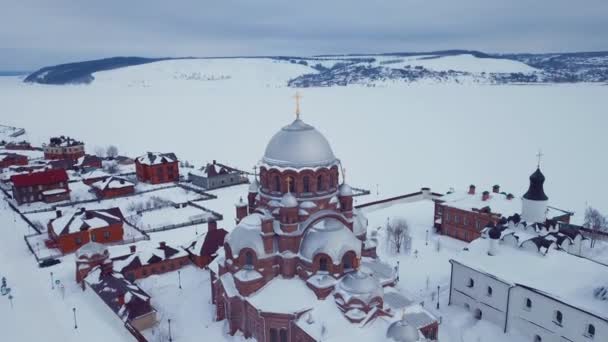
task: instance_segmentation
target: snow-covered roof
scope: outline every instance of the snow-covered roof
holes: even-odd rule
[[[165,244],[150,248],[145,248],[134,253],[114,259],[114,269],[120,272],[124,272],[131,269],[135,269],[147,265],[157,263],[162,261],[175,259],[187,256],[187,254],[184,249],[178,247],[174,248]]]
[[[462,210],[471,211],[474,209],[479,210],[485,207],[490,207],[492,213],[502,214],[504,216],[510,216],[521,212],[522,204],[521,199],[515,197],[509,200],[507,195],[500,193],[489,192],[489,198],[484,201],[482,192],[478,191],[474,194],[470,194],[466,191],[457,191],[444,195],[441,199],[444,205]]]
[[[522,252],[520,249],[501,244],[497,245],[495,255],[489,256],[487,252],[489,240],[481,238],[470,243],[467,249],[454,256],[453,261],[497,278],[510,285],[519,285],[531,288],[573,306],[593,313],[608,320],[608,307],[605,302],[594,297],[593,290],[598,284],[608,284],[608,267],[598,263],[563,252],[556,253],[540,254]]]
[[[353,196],[353,190],[348,184],[344,183],[342,184],[341,184],[339,188],[339,192],[340,196]]]
[[[69,234],[85,230],[101,228],[124,221],[122,213],[119,208],[109,208],[111,209],[89,210],[81,210],[69,213],[65,213],[61,216],[50,221],[51,226],[56,234],[60,235]]]
[[[421,334],[419,330],[408,323],[406,319],[402,319],[394,322],[389,326],[386,336],[389,341],[398,342],[416,342],[421,340]]]
[[[373,299],[382,298],[384,293],[383,288],[378,279],[377,279],[370,273],[359,271],[355,271],[347,274],[341,278],[336,289],[335,294],[339,294],[347,304],[352,299],[356,299],[368,305]]]
[[[281,200],[281,205],[282,207],[291,208],[298,207],[298,202],[296,198],[291,192],[288,192],[284,194]]]
[[[156,165],[164,163],[168,163],[177,162],[178,160],[174,153],[149,152],[137,158],[136,157],[136,161],[141,164],[148,165]]]
[[[99,178],[110,177],[110,174],[109,174],[104,171],[100,169],[94,169],[90,171],[82,174],[82,178],[85,179],[92,179]]]
[[[282,313],[290,314],[302,312],[315,306],[318,301],[313,291],[307,287],[305,283],[298,279],[287,279],[279,277],[272,280],[266,285],[246,299],[257,309],[265,312]]]
[[[352,231],[341,222],[334,218],[328,217],[320,220],[307,230],[302,240],[300,248],[300,255],[305,259],[311,261],[317,254],[324,253],[331,257],[333,264],[340,263],[344,254],[350,251],[354,252],[359,257],[361,254],[361,248],[362,244],[360,240],[356,238]]]
[[[293,167],[298,168],[309,167],[328,166],[336,163],[337,160],[327,139],[318,131],[313,127],[305,123],[301,119],[297,119],[290,124],[284,127],[272,137],[267,146],[262,161],[268,165],[282,167]]]
[[[250,183],[249,188],[250,189],[248,189],[250,193],[257,193],[259,191],[259,187],[260,187],[258,182],[257,179],[254,178]]]
[[[90,259],[92,257],[96,255],[107,256],[108,252],[107,247],[102,244],[92,241],[90,241],[79,248],[76,252],[76,259],[86,258]]]
[[[245,248],[250,248],[254,250],[258,258],[266,255],[263,242],[261,235],[261,227],[263,215],[258,213],[254,213],[243,218],[239,224],[235,227],[233,231],[229,233],[226,239],[226,243],[230,246],[233,256],[238,256],[241,250]]]
[[[367,233],[368,221],[367,217],[364,214],[362,210],[358,209],[354,209],[353,214],[353,231],[356,236],[360,236]]]
[[[101,190],[114,189],[120,189],[134,186],[134,183],[128,181],[122,178],[112,176],[104,180],[101,180],[91,184],[91,187]]]

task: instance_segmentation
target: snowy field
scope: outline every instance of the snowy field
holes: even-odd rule
[[[586,203],[608,213],[606,172],[608,162],[605,156],[608,99],[605,86],[589,85],[498,86],[443,84],[406,84],[393,82],[366,86],[301,89],[303,118],[326,135],[347,170],[349,184],[371,190],[373,194],[356,199],[356,204],[416,191],[425,185],[440,193],[452,187],[463,189],[472,183],[484,190],[497,183],[506,191],[521,195],[526,191],[530,173],[535,170],[537,149],[543,149],[543,171],[547,178],[545,189],[553,206],[576,211],[575,222],[580,222]],[[22,84],[17,77],[0,77],[0,113],[15,113],[1,118],[2,124],[26,128],[33,144],[40,144],[52,135],[63,134],[82,138],[91,152],[98,146],[117,145],[121,154],[136,156],[148,151],[174,152],[182,159],[200,165],[214,158],[248,171],[261,157],[268,139],[282,126],[294,119],[293,89],[284,87],[287,80],[309,70],[302,66],[273,60],[188,60],[156,63],[96,74],[96,81],[88,86],[50,86]],[[83,336],[90,336],[90,341],[129,341],[133,340],[99,300],[75,288],[73,256],[64,257],[62,264],[39,270],[22,239],[28,227],[4,207],[0,219],[8,235],[0,241],[0,275],[6,275],[15,292],[14,310],[0,297],[0,326],[15,340],[81,341]],[[492,341],[517,342],[517,337],[503,335],[499,328],[484,322],[475,322],[461,309],[446,306],[450,267],[448,261],[465,243],[432,234],[432,203],[422,201],[368,212],[370,230],[383,226],[389,217],[406,216],[412,229],[413,244],[411,253],[398,257],[386,251],[381,227],[379,252],[390,265],[400,261],[400,287],[431,302],[437,285],[441,286],[441,315],[451,318],[440,327],[441,342],[488,342],[478,336],[493,336]],[[211,323],[208,274],[191,267],[182,270],[184,288],[178,293],[175,273],[152,277],[139,282],[151,295],[164,320],[154,333],[152,341],[162,341],[166,334],[166,319],[172,317],[181,329],[179,341],[196,341],[203,335],[214,341],[223,341],[224,323]],[[247,198],[247,185],[209,191],[220,198],[198,203],[225,216],[220,226],[232,230],[238,197]],[[153,245],[163,240],[172,245],[185,245],[207,229],[202,225],[151,234],[151,241],[139,243]],[[481,71],[499,68],[522,72],[522,65],[497,65],[490,61],[452,58],[452,69],[476,68]],[[197,197],[176,188],[151,193],[167,192],[166,198],[180,203]],[[50,290],[50,271],[66,284],[65,298]],[[145,198],[138,196],[102,202],[129,211],[132,203]],[[71,324],[72,306],[77,306],[83,322],[77,331]],[[45,333],[21,329],[34,321],[43,326]],[[127,246],[111,247],[112,254],[128,250]],[[419,63],[439,63],[429,59]]]

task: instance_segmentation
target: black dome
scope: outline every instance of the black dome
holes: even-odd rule
[[[495,240],[500,239],[501,235],[501,229],[497,227],[494,227],[489,230],[488,234],[490,238]]]
[[[538,169],[529,177],[530,181],[530,185],[528,190],[523,197],[529,200],[544,201],[548,200],[547,196],[544,192],[543,186],[545,181],[545,177],[540,170],[540,168],[536,168]]]

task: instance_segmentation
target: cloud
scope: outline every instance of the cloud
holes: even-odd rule
[[[423,51],[454,48],[475,49],[491,52],[535,52],[597,50],[608,49],[608,0],[592,0],[578,2],[567,0],[388,0],[370,1],[350,0],[310,1],[248,0],[183,0],[179,1],[137,0],[124,1],[112,0],[88,2],[72,0],[0,0],[0,69],[31,68],[62,62],[119,55],[172,56],[280,55],[305,55],[333,53],[408,51]]]

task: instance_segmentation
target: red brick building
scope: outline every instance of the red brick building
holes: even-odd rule
[[[75,161],[79,158],[84,156],[85,152],[84,143],[80,141],[64,136],[50,138],[49,144],[43,145],[44,155],[45,159],[53,160],[60,159],[67,159]]]
[[[20,204],[41,201],[49,203],[70,199],[70,191],[68,185],[68,176],[65,170],[61,169],[55,170],[47,170],[11,176],[11,180],[13,187],[12,191],[14,199]]]
[[[223,246],[225,238],[228,232],[222,228],[218,229],[216,221],[210,221],[208,224],[208,229],[206,233],[201,235],[194,241],[190,244],[186,250],[189,254],[190,258],[194,264],[201,268],[205,268],[216,256],[219,249]]]
[[[160,242],[158,247],[148,248],[138,252],[135,245],[131,245],[131,253],[127,255],[113,258],[114,270],[123,274],[128,280],[133,281],[139,279],[145,278],[152,275],[165,273],[177,270],[189,264],[190,260],[187,252],[179,247],[174,248],[169,246],[164,242]]]
[[[8,150],[35,150],[35,148],[31,146],[30,142],[25,141],[22,141],[18,142],[10,142],[5,145],[5,149]]]
[[[494,185],[491,191],[478,192],[475,185],[470,185],[468,192],[454,191],[445,195],[439,199],[435,200],[434,216],[436,229],[443,234],[466,242],[470,242],[480,237],[483,229],[490,223],[496,225],[502,218],[506,219],[516,214],[520,215],[526,204],[519,198],[510,193],[501,192],[499,185]],[[557,220],[568,223],[573,213],[544,205],[544,209],[540,209],[542,222],[548,219]]]
[[[122,178],[111,176],[111,177],[95,182],[90,185],[95,192],[98,198],[105,199],[134,194],[135,190],[135,185],[132,183]]]
[[[266,148],[260,167],[260,180],[254,179],[251,183],[246,203],[242,198],[236,205],[236,227],[225,237],[224,246],[217,251],[217,257],[208,266],[211,271],[212,299],[217,320],[227,320],[229,333],[234,335],[238,330],[247,338],[253,338],[261,342],[310,342],[324,340],[324,330],[336,337],[352,328],[365,330],[376,322],[395,319],[395,313],[407,306],[391,307],[397,303],[413,303],[393,288],[398,280],[398,270],[376,258],[376,242],[367,238],[367,219],[361,211],[353,207],[353,189],[344,182],[340,183],[340,161],[335,157],[327,139],[313,127],[298,118],[273,136]],[[396,300],[386,301],[384,294],[389,290]],[[386,326],[380,336],[374,336],[375,341],[386,337]],[[437,331],[423,326],[415,331]],[[429,313],[432,321],[429,326],[437,322]],[[324,317],[335,313],[340,317]],[[324,325],[327,320],[333,324]]]
[[[49,239],[46,243],[48,247],[60,249],[64,253],[71,253],[90,241],[93,241],[101,244],[118,242],[123,240],[124,230],[123,228],[124,220],[123,214],[119,208],[104,209],[98,210],[85,210],[84,208],[76,212],[65,215],[60,211],[57,211],[57,217],[49,221],[47,225]]]
[[[142,156],[138,157],[135,161],[137,177],[139,181],[154,184],[177,182],[179,179],[179,172],[178,159],[174,153],[157,153],[149,152]]]
[[[10,166],[20,166],[27,165],[28,163],[28,157],[26,156],[14,153],[0,153],[0,169],[7,168]]]

